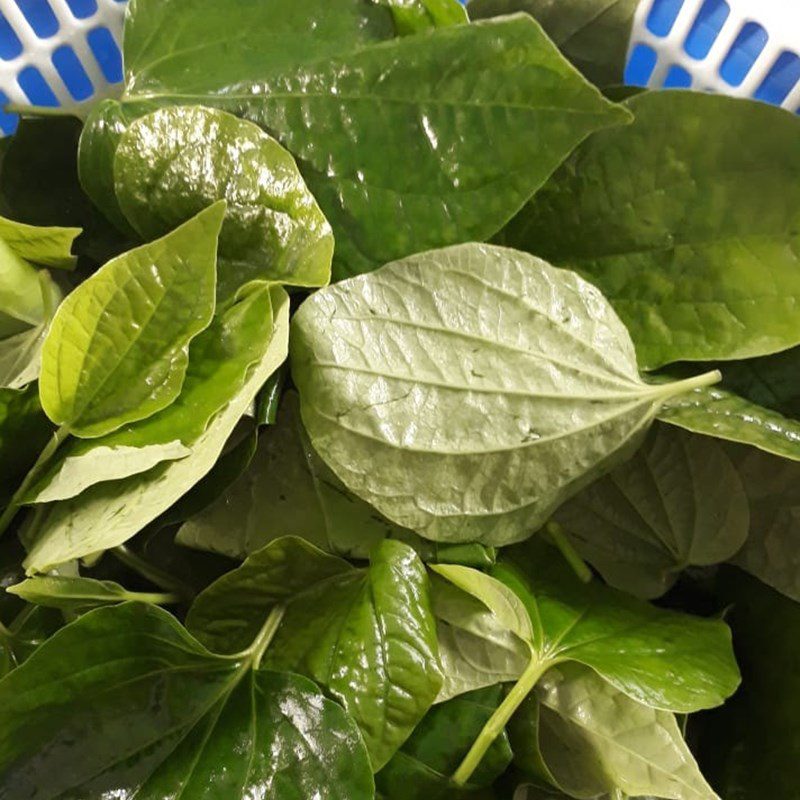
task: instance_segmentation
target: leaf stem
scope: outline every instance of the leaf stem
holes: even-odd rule
[[[586,583],[591,582],[593,575],[591,570],[575,549],[569,540],[562,526],[558,523],[550,520],[547,524],[545,529],[564,558],[573,570],[581,582]]]
[[[39,106],[30,104],[18,103],[7,103],[4,107],[6,113],[26,116],[49,117],[68,117],[77,115],[64,110],[62,106]]]
[[[193,599],[196,592],[187,584],[138,555],[123,544],[109,550],[120,562],[169,594],[177,595],[182,599],[189,601]]]
[[[256,638],[246,652],[250,660],[251,665],[254,670],[258,669],[265,653],[276,633],[282,621],[286,608],[284,605],[276,605],[271,610],[265,622]]]
[[[39,477],[44,468],[53,457],[70,432],[68,426],[62,426],[56,432],[40,454],[37,460],[28,472],[22,483],[12,497],[0,518],[0,536],[3,534],[13,520],[25,496],[32,485]]]
[[[164,593],[129,592],[127,599],[133,601],[156,605],[166,605],[177,604],[183,599],[182,595],[174,592]]]
[[[453,775],[451,780],[460,787],[467,783],[492,744],[501,733],[512,716],[542,676],[555,662],[548,659],[540,660],[536,655],[532,655],[531,661],[517,682],[484,726],[467,754]]]
[[[708,372],[670,383],[658,384],[656,393],[668,397],[672,397],[679,394],[687,393],[696,389],[710,386],[719,383],[722,379],[722,373],[718,370],[713,370]]]

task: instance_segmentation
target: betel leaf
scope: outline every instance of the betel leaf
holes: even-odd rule
[[[48,502],[72,497],[94,484],[142,473],[159,463],[184,457],[189,454],[192,443],[202,435],[213,416],[235,396],[247,379],[250,367],[260,359],[272,332],[273,323],[269,288],[261,284],[254,284],[214,318],[209,326],[192,341],[189,350],[189,363],[180,393],[170,406],[144,420],[129,424],[105,436],[89,440],[70,439],[59,451],[56,457],[26,494],[23,502]]]
[[[412,549],[403,543],[386,540],[373,550],[369,567],[313,587],[290,603],[265,663],[275,668],[301,672],[322,684],[345,708],[358,724],[366,741],[374,771],[380,769],[408,736],[435,700],[442,681],[438,660],[435,630],[424,566]]]
[[[232,431],[264,382],[285,359],[288,346],[288,297],[282,289],[275,287],[270,290],[274,321],[271,339],[263,341],[263,354],[249,372],[245,382],[230,401],[210,422],[204,433],[191,444],[192,453],[183,459],[158,466],[146,473],[119,481],[97,484],[75,498],[48,506],[39,532],[30,550],[26,564],[29,574],[46,571],[50,567],[74,558],[80,558],[125,542],[166,510],[212,469]]]
[[[177,601],[176,596],[164,593],[135,592],[127,590],[116,582],[77,576],[47,576],[28,579],[20,583],[7,587],[6,591],[34,605],[65,610],[70,612],[81,613],[101,606],[129,601],[134,601],[157,604],[169,604]]]
[[[703,778],[672,713],[650,708],[629,698],[590,669],[576,664],[564,664],[549,671],[514,717],[510,726],[510,736],[516,763],[537,775],[544,765],[543,777],[573,798],[595,798],[618,790],[631,797],[646,795],[673,800],[719,800]]]
[[[228,205],[219,240],[218,296],[227,297],[250,279],[265,279],[302,286],[320,286],[329,282],[334,242],[330,227],[304,182],[291,155],[259,127],[218,110],[191,106],[161,109],[135,121],[122,136],[114,160],[115,191],[123,214],[144,239],[164,234],[216,200],[225,199]]]
[[[503,241],[577,270],[604,292],[631,331],[642,367],[653,368],[675,361],[749,358],[776,352],[800,343],[800,272],[798,265],[800,202],[800,152],[797,147],[800,119],[766,104],[716,95],[688,92],[644,93],[625,102],[636,118],[628,128],[596,134],[580,148],[508,227]]]
[[[87,189],[99,202],[110,194],[104,178],[116,131],[128,121],[161,105],[185,104],[186,100],[222,109],[254,122],[272,134],[294,155],[309,186],[331,224],[337,241],[335,270],[340,276],[369,270],[382,263],[423,249],[492,236],[522,205],[576,145],[593,130],[629,121],[628,112],[606,100],[571,67],[532,19],[522,15],[470,25],[456,25],[389,41],[365,23],[357,43],[349,34],[328,42],[327,21],[336,5],[304,1],[276,27],[266,9],[253,27],[261,54],[242,58],[252,48],[249,35],[242,36],[242,15],[227,7],[226,14],[237,20],[237,56],[206,53],[215,69],[181,68],[181,60],[200,58],[204,44],[173,56],[173,37],[144,37],[138,29],[173,25],[190,39],[198,23],[185,24],[187,9],[172,1],[143,21],[143,3],[134,4],[126,31],[127,85],[119,110],[104,109],[88,121],[83,158]],[[282,32],[285,39],[272,50],[263,43]],[[298,22],[301,18],[304,53],[298,56]],[[485,141],[504,142],[487,158]],[[346,21],[363,6],[350,0]],[[309,21],[321,17],[309,45]],[[415,170],[397,170],[397,163],[415,163]],[[374,4],[375,14],[390,13]],[[266,23],[272,25],[268,36],[262,35]]]
[[[183,545],[242,559],[280,536],[299,535],[326,551],[354,557],[367,557],[372,546],[388,536],[401,534],[401,530],[388,521],[364,501],[348,492],[313,450],[302,427],[297,394],[292,391],[285,394],[279,407],[277,423],[262,431],[254,458],[246,472],[206,509],[186,522],[177,533],[177,541]]]
[[[4,241],[0,238],[0,337],[12,336],[43,322],[45,315],[42,286],[40,282],[39,272],[30,264],[15,253]]]
[[[24,663],[39,646],[64,625],[64,619],[60,611],[31,605],[25,605],[15,619],[7,626],[0,624],[0,679]]]
[[[603,87],[622,83],[633,22],[638,0],[470,0],[468,7],[470,18],[474,20],[525,11],[536,19],[565,56],[594,84]]]
[[[133,421],[143,419],[168,406],[180,392],[187,366],[189,342],[210,324],[214,309],[217,240],[225,209],[223,201],[208,208],[163,238],[115,258],[73,291],[58,308],[43,347],[40,392],[45,411],[54,422],[80,437],[98,437]]]
[[[750,526],[747,539],[742,548],[731,560],[740,567],[789,597],[800,602],[800,483],[800,465],[750,448],[736,445],[728,447],[728,453],[737,470],[745,487],[749,503]]]
[[[755,800],[762,797],[796,799],[798,795],[796,766],[800,753],[800,729],[797,724],[800,687],[800,606],[730,567],[717,583],[716,592],[719,604],[730,605],[729,616],[743,673],[742,689],[728,704],[703,718],[698,726],[699,736],[696,749],[700,763],[711,781],[725,800]]]
[[[73,244],[78,235],[82,232],[80,228],[35,226],[0,217],[0,239],[19,257],[29,262],[42,266],[65,269],[71,269],[75,266],[76,258],[72,253]]]
[[[465,23],[469,22],[466,10],[459,0],[375,0],[381,5],[387,6],[391,9],[398,35],[406,35],[421,32],[436,27]]]
[[[674,584],[682,570],[691,566],[707,566],[729,560],[747,540],[750,518],[748,496],[743,480],[722,444],[711,438],[688,433],[665,425],[656,425],[639,451],[629,460],[585,489],[558,509],[555,516],[580,555],[591,563],[611,585],[642,597],[658,597]]]
[[[248,649],[233,658],[217,657],[203,648],[166,611],[136,602],[94,610],[54,635],[21,667],[0,682],[0,793],[10,797],[27,796],[33,800],[107,797],[110,793],[150,800],[165,800],[181,795],[202,800],[262,795],[282,800],[316,797],[322,800],[365,800],[374,794],[367,755],[354,725],[337,704],[324,698],[308,679],[259,669],[260,660],[269,641],[271,619]]]
[[[505,732],[496,739],[472,777],[468,789],[459,791],[451,783],[450,776],[502,699],[502,687],[495,686],[460,696],[431,708],[402,747],[376,776],[376,784],[381,797],[387,800],[462,800],[471,800],[475,795],[469,790],[488,786],[505,771],[513,756]]]
[[[293,319],[292,371],[301,396],[302,416],[314,448],[347,487],[393,521],[431,539],[502,545],[526,538],[546,520],[556,506],[635,447],[664,401],[693,384],[649,385],[640,379],[629,334],[598,290],[570,271],[557,269],[528,254],[490,245],[468,244],[414,256],[322,290],[306,300]],[[715,381],[717,374],[695,379],[701,384]]]

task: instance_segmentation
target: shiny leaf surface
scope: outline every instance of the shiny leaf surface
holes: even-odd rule
[[[749,358],[776,352],[800,343],[798,220],[800,216],[800,152],[796,146],[800,119],[763,103],[693,92],[654,92],[629,99],[625,104],[636,116],[632,126],[594,135],[556,174],[507,229],[503,241],[579,271],[605,293],[631,332],[642,367],[651,368],[675,361]]]
[[[218,110],[191,106],[161,109],[135,121],[120,140],[114,159],[115,193],[125,217],[144,238],[150,239],[169,231],[215,201],[223,199],[228,203],[219,241],[218,295],[226,298],[249,280],[262,279],[302,286],[320,286],[329,282],[333,243],[331,229],[304,182],[290,153],[255,125]]]
[[[555,516],[582,557],[590,562],[612,586],[644,598],[658,597],[673,585],[682,570],[688,567],[712,565],[728,560],[741,548],[747,538],[750,519],[748,496],[741,477],[722,444],[709,437],[697,436],[666,425],[657,425],[634,457],[591,485],[558,509]]]
[[[684,392],[685,384],[647,385],[638,375],[631,338],[599,291],[571,272],[557,269],[527,254],[489,245],[469,244],[417,255],[317,292],[303,304],[293,319],[292,371],[301,396],[302,417],[315,450],[346,486],[391,520],[430,539],[502,545],[524,539],[545,522],[555,508],[594,477],[624,458],[642,437],[665,398]]]
[[[40,392],[45,411],[54,422],[83,437],[98,437],[127,423],[146,418],[169,405],[180,392],[187,366],[189,342],[210,324],[214,309],[217,240],[224,213],[224,204],[216,204],[161,239],[112,260],[70,294],[57,311],[43,347]]]

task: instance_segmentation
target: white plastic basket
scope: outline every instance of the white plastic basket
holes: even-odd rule
[[[689,88],[741,96],[751,96],[800,113],[800,0],[642,0],[635,15],[625,82],[650,87]],[[122,79],[121,42],[125,0],[0,0],[0,109],[8,103],[20,105],[59,106],[74,109],[116,92]],[[0,136],[16,129],[16,116],[0,111]]]

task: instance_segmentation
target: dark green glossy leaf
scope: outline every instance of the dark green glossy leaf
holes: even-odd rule
[[[263,284],[253,286],[228,307],[216,315],[209,326],[192,341],[189,350],[189,363],[180,393],[171,405],[146,419],[127,425],[107,435],[89,440],[70,440],[62,447],[52,463],[26,494],[25,502],[48,502],[71,498],[98,482],[119,479],[142,473],[163,462],[184,458],[190,454],[192,444],[203,434],[212,418],[239,392],[246,381],[251,367],[261,358],[272,333],[273,323],[269,288]]]
[[[800,151],[797,147],[800,119],[763,103],[692,92],[644,93],[625,102],[636,118],[630,127],[594,135],[553,177],[505,231],[504,242],[576,269],[605,293],[631,332],[642,367],[651,368],[679,360],[739,359],[774,353],[800,343],[800,270],[798,264],[800,201]]]
[[[263,426],[276,425],[278,417],[278,411],[286,380],[287,368],[282,368],[272,375],[262,389],[257,398],[255,418],[258,425]]]
[[[54,609],[25,605],[16,618],[8,626],[0,625],[0,679],[25,662],[35,651],[38,647],[64,625],[63,615]]]
[[[582,557],[589,561],[611,585],[645,598],[660,596],[675,583],[681,571],[687,567],[712,565],[728,560],[741,548],[747,538],[750,519],[748,497],[740,475],[722,444],[711,438],[692,434],[664,425],[657,425],[634,457],[591,485],[558,509],[555,516]]]
[[[29,574],[45,571],[53,566],[75,558],[81,558],[123,543],[156,519],[212,469],[236,425],[265,381],[285,359],[288,347],[288,296],[279,286],[270,289],[273,325],[271,338],[263,340],[262,355],[248,372],[246,380],[227,405],[211,420],[203,434],[191,444],[192,453],[183,459],[158,466],[146,473],[121,480],[99,484],[88,489],[78,497],[47,506],[40,530],[31,546],[26,565]]]
[[[235,658],[221,658],[206,651],[168,614],[157,607],[127,603],[90,612],[55,635],[20,668],[0,682],[0,794],[42,800],[77,798],[96,800],[114,795],[151,800],[166,800],[180,794],[198,800],[228,800],[239,797],[268,796],[277,800],[334,800],[365,800],[373,796],[372,782],[366,753],[356,730],[339,706],[323,697],[310,682],[301,677],[256,670],[268,633],[266,625],[252,647]]]
[[[362,731],[375,772],[383,767],[411,732],[433,703],[442,684],[434,619],[430,604],[428,581],[423,564],[411,548],[399,542],[386,540],[374,549],[369,568],[344,572],[341,577],[318,583],[290,603],[265,662],[269,667],[302,672],[317,681],[342,703]]]
[[[557,269],[525,253],[491,245],[468,244],[420,254],[314,293],[292,318],[292,374],[300,392],[303,421],[315,450],[345,485],[392,521],[432,540],[500,546],[524,539],[544,523],[560,503],[629,454],[642,438],[665,399],[689,388],[693,383],[649,384],[640,379],[630,335],[600,292],[573,272]],[[704,385],[719,377],[712,373],[695,380]]]
[[[165,237],[114,259],[70,294],[57,311],[43,347],[40,392],[45,411],[54,422],[83,437],[98,437],[133,421],[143,419],[168,406],[180,392],[188,363],[188,343],[212,321],[214,303],[217,240],[224,213],[224,202],[210,207]]]
[[[115,192],[123,213],[136,230],[147,240],[162,235],[215,201],[225,199],[228,205],[219,240],[218,296],[227,298],[250,280],[261,279],[301,286],[320,286],[329,282],[334,241],[329,225],[306,186],[290,153],[255,125],[218,110],[191,106],[162,109],[133,122],[119,141],[114,161]]]
[[[486,787],[504,772],[511,760],[512,755],[507,736],[503,733],[494,742],[470,780],[470,787],[458,788],[449,780],[451,775],[502,699],[502,687],[496,686],[469,693],[432,707],[415,729],[411,736],[376,777],[377,789],[386,800],[471,800],[476,794],[471,787]]]
[[[602,87],[622,83],[633,21],[638,0],[469,0],[468,11],[471,19],[476,20],[517,12],[526,12],[537,20],[566,57],[594,84]]]

